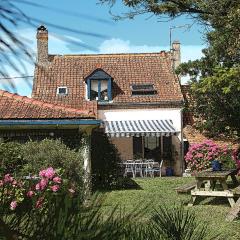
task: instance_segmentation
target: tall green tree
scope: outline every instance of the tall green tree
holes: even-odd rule
[[[177,71],[178,74],[185,75],[190,75],[191,79],[192,110],[197,118],[197,125],[200,129],[205,130],[211,135],[221,134],[232,135],[240,136],[239,124],[240,120],[239,108],[240,104],[239,74],[240,62],[240,1],[226,0],[122,0],[123,4],[129,8],[129,12],[117,17],[118,19],[125,18],[133,18],[137,15],[147,13],[152,13],[161,18],[169,17],[170,20],[182,15],[187,15],[193,18],[197,22],[203,25],[205,28],[204,36],[207,44],[207,48],[202,50],[204,55],[201,59],[181,64]],[[117,0],[101,0],[102,3],[109,3],[112,9]]]

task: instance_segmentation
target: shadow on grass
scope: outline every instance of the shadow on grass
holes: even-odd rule
[[[115,183],[107,187],[98,187],[95,190],[103,192],[122,190],[143,190],[141,186],[131,178],[125,177],[119,177]]]
[[[212,206],[210,205],[217,206],[223,206],[225,205],[230,207],[229,203],[227,199],[228,198],[222,197],[203,197],[199,196],[196,200],[194,204],[194,206],[197,205],[208,206],[206,205]]]

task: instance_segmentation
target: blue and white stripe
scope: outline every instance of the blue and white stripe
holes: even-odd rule
[[[173,125],[172,120],[124,120],[120,121],[106,121],[104,122],[105,128],[105,132],[108,136],[113,137],[117,137],[146,136],[156,136],[154,137],[166,136],[175,135],[179,133],[179,131],[177,131]]]

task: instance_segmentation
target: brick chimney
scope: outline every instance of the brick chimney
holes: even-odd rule
[[[176,70],[176,68],[180,65],[181,61],[181,55],[180,46],[180,42],[176,40],[172,43],[172,57],[173,65],[173,69]]]
[[[37,36],[36,34],[37,42],[37,64],[41,66],[46,66],[48,63],[48,31],[46,27],[42,25],[37,28]]]

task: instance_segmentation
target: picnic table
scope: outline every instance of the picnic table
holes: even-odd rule
[[[237,180],[236,176],[238,172],[238,169],[234,169],[232,170],[227,170],[217,171],[207,170],[196,174],[195,179],[196,177],[196,185],[195,189],[191,191],[192,201],[192,203],[188,204],[191,206],[195,204],[197,198],[202,197],[226,197],[231,207],[235,206],[234,196],[235,196],[234,192],[229,189],[227,182],[228,177],[231,177],[232,180],[235,185],[239,184]],[[221,188],[221,189],[216,190],[216,185],[219,181]]]

